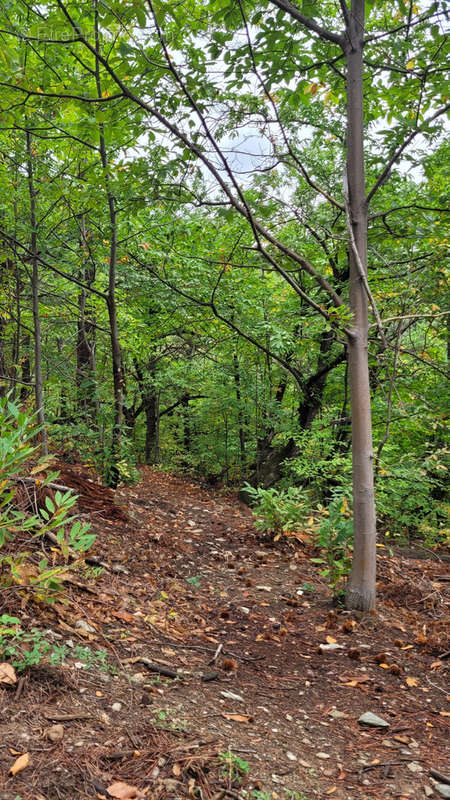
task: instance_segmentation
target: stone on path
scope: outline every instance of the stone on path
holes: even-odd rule
[[[380,717],[376,715],[371,712],[364,712],[357,721],[361,724],[366,725],[372,727],[389,727],[389,723]]]
[[[440,795],[439,796],[446,799],[450,799],[450,785],[446,784],[438,783],[434,784],[436,792]]]

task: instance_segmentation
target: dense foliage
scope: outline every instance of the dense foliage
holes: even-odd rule
[[[345,64],[337,36],[349,11],[344,2],[305,2],[296,17],[287,1],[187,0],[180,2],[48,2],[34,7],[17,1],[2,4],[0,135],[0,385],[25,410],[38,405],[51,448],[97,466],[111,485],[136,478],[136,465],[143,462],[188,471],[215,483],[301,489],[302,515],[351,495],[350,408],[346,337],[352,322],[348,282],[350,240],[345,186]],[[447,306],[448,200],[445,183],[449,147],[445,140],[447,43],[445,3],[367,0],[364,56],[366,184],[370,201],[368,223],[368,281],[370,286],[369,357],[377,505],[383,533],[404,538],[420,535],[429,546],[443,538],[445,528],[446,424],[449,341]]]

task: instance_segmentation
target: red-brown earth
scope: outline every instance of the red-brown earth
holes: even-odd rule
[[[377,612],[364,615],[336,609],[307,543],[274,542],[254,529],[251,512],[231,494],[209,490],[182,478],[144,467],[140,484],[118,490],[115,500],[124,513],[115,513],[106,491],[103,506],[81,493],[80,509],[98,535],[91,553],[107,565],[102,571],[81,565],[72,571],[61,598],[54,606],[33,603],[24,586],[1,590],[0,614],[20,615],[25,628],[38,627],[51,645],[67,648],[60,664],[43,662],[20,673],[15,685],[0,684],[0,800],[87,800],[111,796],[107,791],[116,781],[135,788],[121,797],[215,800],[228,797],[255,800],[369,800],[440,797],[433,775],[450,782],[449,753],[450,691],[445,679],[449,653],[448,616],[449,564],[443,556],[429,552],[391,555],[380,547]],[[384,719],[390,727],[372,729],[357,722],[368,711]],[[58,555],[51,543],[35,542],[34,560]],[[18,758],[27,753],[32,761],[14,776],[8,772]],[[24,534],[14,546],[29,545]],[[322,651],[323,644],[340,646]]]

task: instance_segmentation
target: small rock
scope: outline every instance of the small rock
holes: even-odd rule
[[[143,672],[139,672],[135,673],[130,676],[130,680],[134,683],[139,684],[137,685],[142,684],[146,681],[147,677]]]
[[[122,709],[122,705],[120,702],[116,702],[111,705],[111,707],[112,711],[117,712],[121,711]]]
[[[84,741],[81,740],[74,743],[75,748],[76,747],[83,747],[84,745]]]
[[[417,762],[412,761],[414,762],[410,762],[407,764],[407,768],[413,773],[421,773],[423,770],[422,766]]]
[[[76,621],[75,627],[89,633],[95,633],[95,629],[84,620],[82,619]]]
[[[46,730],[46,736],[50,741],[55,742],[61,741],[64,735],[64,729],[61,724],[57,724],[52,726]]]
[[[319,758],[324,760],[330,758],[330,754],[328,754],[323,752],[319,752],[316,754],[317,758]]]
[[[291,761],[297,761],[297,756],[295,756],[292,752],[288,751],[286,753],[287,758]]]
[[[239,609],[241,612],[247,615],[250,613],[250,609],[246,607],[242,606],[240,606]]]
[[[311,768],[312,768],[312,764],[306,761],[301,759],[300,761],[299,759],[299,764],[306,769]]]
[[[240,702],[244,703],[245,702],[243,698],[239,695],[229,691],[221,691],[220,693],[222,697]]]
[[[219,672],[215,671],[211,671],[211,672],[204,673],[200,679],[204,682],[210,682],[218,678],[219,676]]]
[[[345,713],[336,709],[334,709],[329,712],[329,716],[333,718],[334,719],[341,719],[346,717]]]
[[[425,785],[424,788],[424,792],[427,798],[428,797],[432,797],[434,793],[434,792],[431,786]]]
[[[440,797],[444,798],[447,800],[450,798],[450,785],[446,784],[439,783],[435,783],[435,788],[436,792],[440,795]]]
[[[272,587],[271,586],[263,585],[258,585],[254,588],[256,588],[256,590],[270,592],[272,591]]]
[[[328,643],[326,644],[320,644],[318,650],[319,648],[319,652],[323,653],[332,652],[337,650],[344,649],[343,646],[336,643]]]
[[[389,727],[389,723],[371,712],[366,712],[362,714],[358,720],[358,724],[366,725],[372,727]]]

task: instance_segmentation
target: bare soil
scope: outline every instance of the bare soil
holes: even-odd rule
[[[2,590],[0,612],[20,616],[26,628],[40,627],[49,643],[68,648],[62,664],[42,663],[19,674],[17,684],[0,688],[0,800],[76,800],[109,797],[108,788],[118,781],[137,789],[122,796],[172,800],[238,798],[294,800],[382,800],[439,797],[433,775],[450,781],[449,754],[450,691],[446,680],[449,652],[449,565],[438,553],[415,552],[412,558],[380,548],[377,612],[363,616],[333,607],[331,595],[310,558],[314,549],[307,543],[274,542],[254,530],[251,512],[232,495],[209,490],[191,481],[144,467],[140,484],[116,492],[116,510],[91,502],[79,484],[81,512],[88,516],[98,537],[91,553],[108,565],[95,579],[92,568],[81,565],[67,580],[63,597],[53,606],[35,604],[22,586]],[[357,722],[367,710],[387,721],[389,728],[371,728]],[[52,544],[37,542],[34,559],[59,557]],[[14,776],[8,772],[18,757],[28,753],[32,762]],[[62,739],[51,741],[54,725],[63,725]],[[321,650],[324,644],[340,646]]]

